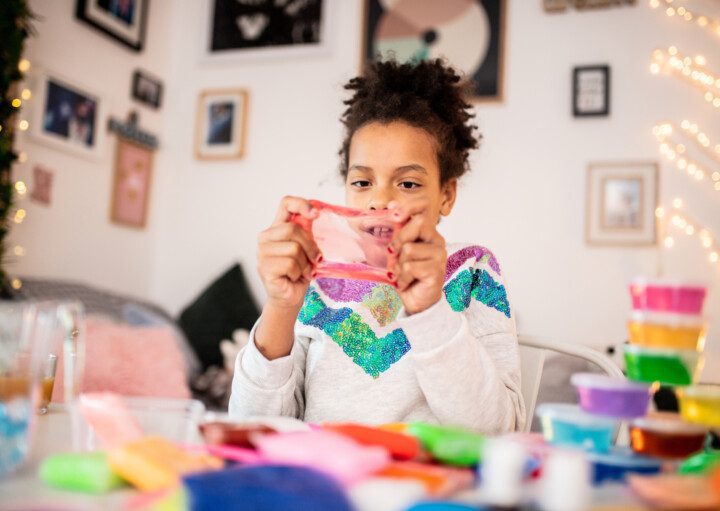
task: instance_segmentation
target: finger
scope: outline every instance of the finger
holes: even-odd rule
[[[399,254],[405,244],[419,241],[426,242],[431,242],[435,240],[437,232],[436,227],[423,216],[416,216],[411,218],[409,222],[400,229],[395,232],[390,244],[390,252]]]
[[[399,222],[403,222],[416,215],[425,214],[428,210],[431,202],[426,198],[420,198],[411,200],[393,209],[392,217],[393,221]]]
[[[424,260],[422,261],[410,261],[398,264],[399,272],[396,282],[396,285],[399,291],[404,291],[417,281],[422,281],[428,284],[432,285],[441,281],[443,273],[439,271],[439,266],[437,262],[433,260]]]
[[[264,259],[275,257],[289,257],[296,260],[304,272],[305,272],[308,266],[313,266],[313,264],[307,256],[302,246],[298,243],[294,241],[286,241],[282,242],[273,242],[262,245],[259,251],[259,255]]]
[[[299,214],[306,218],[311,219],[315,219],[318,213],[311,202],[303,198],[292,196],[285,196],[281,201],[273,225],[288,222],[293,214]]]
[[[303,249],[308,259],[316,263],[322,260],[321,253],[315,241],[310,237],[306,231],[296,224],[290,223],[282,223],[271,227],[261,232],[258,238],[259,245],[262,245],[277,242],[287,242],[289,241],[298,243]]]
[[[428,260],[433,261],[438,264],[442,264],[446,257],[446,253],[443,246],[441,247],[433,243],[422,243],[406,243],[402,248],[402,250],[398,258],[398,262],[402,264],[406,262],[415,261]]]
[[[306,269],[305,271],[296,260],[290,257],[272,257],[265,260],[261,263],[261,270],[265,277],[269,280],[277,278],[287,278],[295,283],[308,273]]]

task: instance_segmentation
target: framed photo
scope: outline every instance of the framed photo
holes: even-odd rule
[[[587,183],[586,240],[590,245],[655,245],[657,240],[657,232],[655,212],[658,204],[658,164],[654,162],[631,162],[629,163],[597,163],[589,165]]]
[[[331,27],[330,18],[334,2],[330,0],[281,1],[269,0],[240,1],[236,0],[207,0],[205,11],[206,25],[203,59],[213,61],[239,61],[256,58],[293,57],[320,55],[328,53]]]
[[[132,50],[140,52],[144,45],[148,4],[149,0],[77,0],[75,14],[77,19],[90,25],[105,34],[113,38]]]
[[[468,78],[472,94],[469,101],[502,101],[504,88],[504,55],[506,35],[506,0],[472,0],[454,4],[452,9],[438,9],[438,3],[424,0],[409,0],[401,2],[388,2],[380,0],[364,0],[365,8],[361,65],[370,60],[394,58],[401,62],[430,59],[441,57],[445,58]]]
[[[93,159],[100,157],[102,144],[101,128],[104,121],[104,103],[99,97],[82,86],[51,73],[40,73],[34,77],[34,96],[39,99],[33,105],[30,126],[30,135],[40,142],[57,149],[72,153],[76,155]]]
[[[248,102],[248,91],[241,89],[204,91],[199,97],[197,115],[195,149],[197,159],[231,159],[240,158],[244,156]]]
[[[156,109],[160,107],[163,88],[162,83],[159,79],[152,77],[144,71],[136,70],[133,75],[132,86],[132,98],[138,101]]]
[[[568,0],[543,0],[543,5],[546,12],[550,12],[554,13],[561,12],[566,10],[568,6]]]
[[[118,137],[115,162],[110,218],[112,222],[130,227],[144,228],[146,224],[152,177],[153,153],[151,149],[134,143],[122,137]]]
[[[573,70],[573,115],[576,117],[599,116],[608,116],[610,111],[610,68],[606,65],[596,65],[590,66],[575,67]]]

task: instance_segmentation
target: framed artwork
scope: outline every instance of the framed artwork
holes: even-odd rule
[[[156,109],[160,107],[163,88],[162,83],[159,79],[152,77],[144,71],[136,70],[133,75],[132,84],[132,98],[138,101]]]
[[[330,27],[329,21],[333,0],[278,1],[274,0],[255,0],[249,1],[227,0],[208,0],[205,14],[206,22],[204,59],[214,60],[241,60],[250,58],[291,57],[309,56],[327,53],[329,49]]]
[[[152,177],[153,153],[152,149],[142,146],[122,137],[118,137],[116,153],[110,216],[111,221],[121,225],[138,228],[144,228],[146,224]]]
[[[149,0],[77,0],[75,14],[76,18],[118,41],[133,51],[140,52],[143,48],[145,38],[146,20]]]
[[[30,135],[41,143],[79,156],[95,159],[100,156],[102,139],[101,127],[104,117],[104,104],[97,94],[89,92],[83,87],[52,73],[40,73],[34,77],[34,96],[39,100],[33,105],[30,124]]]
[[[658,183],[658,164],[654,162],[630,162],[628,163],[596,163],[589,165],[587,179],[586,242],[591,245],[654,245],[657,240],[657,232],[655,211],[658,205],[659,188]]]
[[[502,101],[504,86],[504,54],[506,35],[506,0],[468,0],[454,3],[450,7],[441,2],[432,2],[424,0],[408,0],[400,2],[390,2],[379,0],[365,0],[365,8],[361,64],[377,58],[383,59],[394,58],[401,62],[430,59],[442,57],[467,77],[471,91],[470,101]]]
[[[573,71],[573,115],[577,117],[600,116],[608,116],[610,109],[610,68],[606,65],[595,65],[591,66],[574,67]]]
[[[248,91],[241,89],[220,90],[206,91],[200,94],[198,103],[195,142],[195,154],[197,159],[233,159],[240,158],[244,155],[248,104]]]

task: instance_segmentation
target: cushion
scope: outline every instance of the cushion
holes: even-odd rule
[[[206,288],[195,301],[182,311],[178,322],[200,360],[203,370],[212,365],[222,367],[223,359],[219,346],[221,340],[230,338],[235,330],[241,328],[250,330],[259,316],[259,311],[249,290],[240,265],[236,264]]]
[[[120,324],[90,315],[86,322],[86,347],[85,368],[81,388],[83,392],[110,391],[129,396],[139,396],[173,398],[190,398],[190,393],[186,379],[184,359],[171,328],[167,326],[140,327]],[[62,401],[63,377],[63,360],[59,356],[53,393],[53,401]]]

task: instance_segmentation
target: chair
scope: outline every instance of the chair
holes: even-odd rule
[[[526,407],[526,422],[524,431],[530,431],[546,356],[549,351],[581,358],[596,365],[608,375],[624,378],[623,373],[610,358],[589,347],[554,341],[525,336],[519,336],[521,372],[521,391]]]

